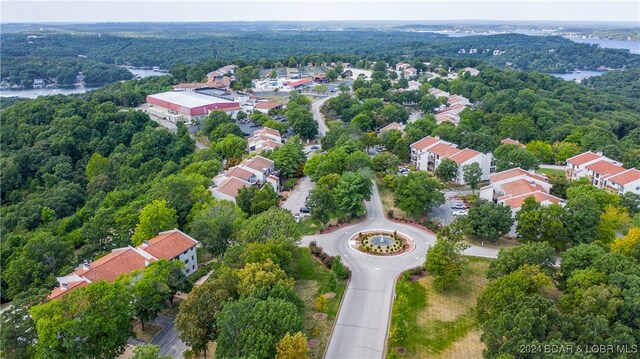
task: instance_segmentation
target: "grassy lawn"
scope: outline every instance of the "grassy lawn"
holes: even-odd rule
[[[145,323],[144,331],[143,332],[141,324],[138,320],[133,326],[134,334],[135,334],[135,338],[146,343],[150,342],[153,338],[162,328],[162,326],[149,323]]]
[[[316,233],[322,227],[317,223],[307,216],[303,216],[298,224],[298,228],[301,235],[312,235]]]
[[[465,242],[474,245],[479,246],[483,246],[488,248],[497,249],[509,249],[518,246],[520,243],[514,239],[506,237],[500,237],[496,243],[492,243],[491,241],[483,241],[479,239],[471,237],[472,236],[467,236]]]
[[[397,208],[394,204],[394,199],[395,197],[393,191],[384,185],[381,180],[377,175],[376,177],[376,182],[379,192],[382,203],[385,216],[388,214],[389,210],[392,210],[395,218],[407,218],[406,214],[401,209]]]
[[[539,168],[537,171],[537,172],[542,173],[548,176],[552,176],[561,177],[565,176],[565,172],[564,170],[556,169],[543,168]]]
[[[485,276],[490,260],[471,257],[468,260],[469,265],[458,283],[442,292],[435,289],[432,284],[432,278],[428,276],[400,285],[405,285],[408,300],[407,311],[408,330],[406,339],[400,343],[389,343],[389,352],[394,351],[396,346],[403,346],[407,351],[401,358],[481,358],[484,346],[480,341],[480,330],[475,315],[475,308],[476,300],[488,282]]]
[[[318,339],[321,343],[315,348],[309,350],[312,357],[320,358],[324,354],[339,307],[340,302],[346,287],[346,281],[339,281],[338,285],[335,291],[336,295],[334,298],[329,300],[329,304],[327,312],[328,316],[326,320],[318,320],[312,316],[318,312],[315,308],[315,303],[318,296],[329,291],[325,286],[326,278],[328,270],[311,256],[307,248],[300,248],[293,270],[293,276],[296,280],[294,289],[298,296],[302,299],[305,304],[304,323],[304,332],[308,339]]]

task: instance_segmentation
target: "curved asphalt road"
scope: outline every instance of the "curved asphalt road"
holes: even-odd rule
[[[338,95],[340,93],[334,93],[334,94],[316,101],[312,103],[311,107],[312,113],[314,119],[318,124],[318,129],[319,137],[324,136],[328,132],[328,128],[325,122],[324,123],[324,118],[320,110],[323,104],[328,100]]]
[[[394,291],[395,278],[403,271],[423,264],[427,250],[436,240],[434,235],[414,227],[389,221],[385,217],[377,188],[374,183],[371,201],[366,203],[368,218],[363,222],[342,228],[332,233],[303,237],[302,245],[307,246],[312,241],[316,241],[329,255],[340,255],[345,263],[352,270],[352,277],[346,292],[327,351],[326,359],[362,359],[385,358],[384,348]],[[407,235],[415,241],[416,245],[412,252],[393,257],[378,257],[356,252],[348,246],[348,239],[356,232],[373,229],[394,230]],[[473,246],[465,251],[466,255],[495,258],[498,250]]]

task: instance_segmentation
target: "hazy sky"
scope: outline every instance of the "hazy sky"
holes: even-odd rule
[[[5,23],[12,22],[119,22],[142,21],[256,21],[285,20],[298,21],[329,20],[513,20],[564,21],[594,21],[603,22],[620,21],[640,23],[640,0],[609,1],[557,0],[536,1],[516,0],[507,1],[459,0],[439,1],[426,0],[420,1],[377,1],[355,0],[335,1],[300,0],[280,1],[252,0],[221,1],[211,0],[206,1],[108,0],[69,0],[65,1],[51,0],[32,1],[26,0],[0,0],[1,21]]]

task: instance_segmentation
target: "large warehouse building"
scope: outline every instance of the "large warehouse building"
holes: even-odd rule
[[[195,120],[202,120],[211,112],[217,110],[221,110],[233,116],[242,109],[239,103],[221,98],[189,91],[172,91],[152,95],[148,95],[146,100],[149,105],[147,109],[148,114],[174,123],[181,122],[186,124],[190,124]]]

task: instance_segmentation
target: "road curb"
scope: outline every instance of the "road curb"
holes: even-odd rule
[[[337,313],[331,329],[327,344],[323,353],[322,358],[325,358],[327,354],[329,346],[329,344],[331,341],[336,325],[337,325],[338,317],[340,313],[342,305],[351,281],[351,277],[349,277],[349,278],[343,294],[341,298],[341,300],[337,309]]]

